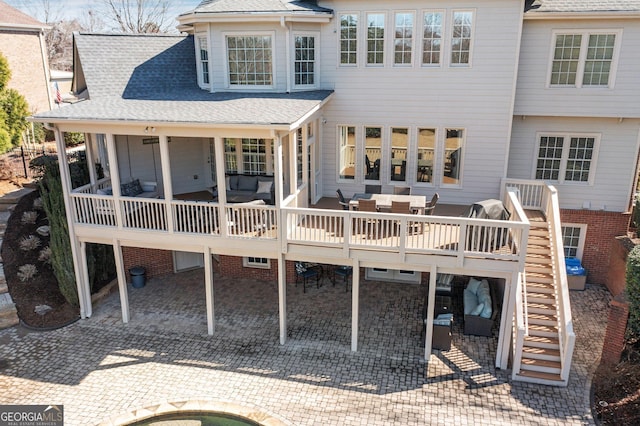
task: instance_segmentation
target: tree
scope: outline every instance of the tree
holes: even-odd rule
[[[636,245],[630,252],[627,257],[626,274],[626,290],[629,302],[629,318],[628,327],[630,334],[636,338],[640,338],[640,245]]]
[[[7,88],[11,75],[11,71],[7,60],[0,52],[0,153],[6,152],[12,146],[19,146],[21,142],[22,132],[26,129],[28,124],[26,118],[29,114],[29,109],[25,98],[18,92],[14,89]],[[10,142],[7,145],[7,136]]]
[[[0,52],[0,92],[4,91],[11,77],[11,72],[8,61],[4,55]]]
[[[75,19],[71,21],[63,20],[48,24],[52,27],[45,34],[49,64],[52,69],[68,71],[72,71],[72,58],[73,54],[72,49],[72,42],[73,32],[84,31],[83,26]]]
[[[104,15],[106,20],[110,21],[114,26],[114,30],[124,33],[164,33],[169,31],[172,21],[167,19],[169,7],[169,2],[165,0],[101,0],[100,2],[106,10]]]

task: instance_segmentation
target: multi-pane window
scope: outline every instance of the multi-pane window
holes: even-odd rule
[[[433,182],[433,171],[436,136],[436,129],[425,129],[421,128],[418,129],[417,160],[417,171],[416,182]]]
[[[562,137],[548,136],[542,136],[540,140],[536,170],[536,179],[549,180],[557,181],[559,175],[562,157],[564,138]]]
[[[342,14],[340,17],[340,64],[345,65],[357,65],[357,38],[358,14]]]
[[[597,151],[597,138],[593,136],[549,135],[544,135],[539,138],[539,143],[535,174],[536,179],[564,182],[590,182]]]
[[[596,87],[607,87],[611,85],[612,68],[616,51],[616,32],[578,33],[557,33],[555,37],[552,62],[549,81],[551,86],[560,86],[581,87],[585,86]]]
[[[469,65],[470,63],[473,23],[473,12],[469,11],[454,11],[453,14],[451,47],[451,65]]]
[[[226,36],[229,74],[229,84],[233,86],[268,86],[273,84],[272,59],[272,40],[270,35],[254,35],[250,36]]]
[[[443,14],[440,12],[425,12],[423,18],[423,41],[422,64],[425,65],[433,65],[440,64],[441,59],[440,59],[442,44]]]
[[[409,135],[408,128],[403,128],[395,127],[391,129],[391,172],[390,170],[391,181],[406,181],[407,159],[407,152],[409,144]]]
[[[244,257],[243,260],[243,266],[246,267],[261,268],[266,269],[270,268],[270,259],[266,258],[252,257]]]
[[[339,126],[339,152],[338,156],[339,166],[339,179],[355,179],[356,142],[356,132],[354,126]]]
[[[364,178],[368,180],[380,180],[380,166],[382,154],[382,127],[365,127],[365,159]]]
[[[315,42],[315,37],[299,35],[295,37],[295,48],[294,71],[295,85],[302,85],[313,86],[315,83],[315,63],[316,59]]]
[[[236,139],[224,139],[225,157],[225,171],[228,173],[238,173],[238,163],[236,153],[237,148],[236,147]]]
[[[445,151],[443,159],[443,184],[457,185],[461,184],[462,154],[464,143],[464,129],[445,129],[446,134],[445,143]]]
[[[298,128],[296,135],[296,164],[297,184],[299,188],[302,185],[303,177],[303,128]]]
[[[395,14],[395,26],[394,49],[394,63],[398,65],[410,65],[412,62],[413,28],[414,15],[410,13],[403,12]]]
[[[384,51],[385,29],[385,14],[378,13],[367,14],[367,65],[382,65],[384,62]]]
[[[249,174],[265,174],[267,170],[266,142],[264,139],[244,138],[242,142],[243,172]]]
[[[207,39],[208,38],[204,35],[197,37],[198,42],[198,46],[200,65],[200,76],[202,84],[209,85],[209,56]]]
[[[582,248],[581,241],[583,227],[579,226],[562,226],[563,243],[564,247],[564,253],[565,257],[580,257],[582,253],[581,246]]]

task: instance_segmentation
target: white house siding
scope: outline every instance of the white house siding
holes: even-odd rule
[[[120,181],[125,183],[135,179],[142,181],[156,181],[160,184],[162,180],[162,173],[159,146],[159,144],[144,144],[142,139],[147,139],[152,137],[135,136],[131,135],[115,135]]]
[[[207,181],[204,168],[208,164],[204,155],[203,139],[197,138],[171,137],[171,143],[169,143],[169,152],[171,168],[172,186],[174,194],[181,194],[205,190]]]
[[[522,5],[521,1],[431,2],[346,1],[342,2],[320,2],[321,5],[333,8],[335,16],[331,24],[323,28],[322,41],[322,87],[335,89],[334,97],[323,110],[324,117],[322,158],[324,196],[334,196],[336,188],[341,188],[345,194],[362,191],[364,187],[362,164],[358,164],[355,181],[339,181],[337,177],[337,125],[350,125],[358,127],[358,143],[362,143],[363,126],[384,126],[383,132],[388,132],[390,126],[409,127],[412,133],[411,144],[415,144],[416,128],[437,128],[439,144],[444,143],[444,128],[464,128],[466,132],[461,188],[443,188],[436,176],[434,185],[414,182],[415,156],[408,156],[408,184],[414,184],[414,192],[429,195],[439,191],[443,203],[466,204],[482,199],[498,197],[500,180],[505,174],[510,131],[516,60],[518,56]],[[396,67],[392,64],[393,44],[390,38],[386,39],[385,59],[387,63],[383,68],[367,67],[364,63],[365,31],[359,33],[360,49],[357,67],[338,67],[339,14],[343,12],[360,12],[360,23],[365,22],[366,12],[383,12],[387,13],[386,30],[387,38],[393,35],[393,12],[407,10],[416,12],[416,24],[413,53],[414,63],[410,68]],[[430,68],[420,66],[421,31],[422,11],[428,8],[446,10],[443,62],[442,67]],[[471,67],[449,68],[452,9],[474,9],[475,21]],[[363,149],[358,147],[358,158],[364,158]],[[443,172],[436,167],[434,177]],[[382,180],[383,186],[390,183]],[[443,159],[437,158],[436,165]]]
[[[601,117],[640,117],[638,102],[640,91],[640,20],[636,19],[592,19],[586,20],[524,20],[518,79],[515,114],[520,115],[582,116]],[[622,29],[622,34],[614,88],[568,88],[548,87],[549,77],[549,67],[552,57],[553,30],[573,30],[608,29],[613,30]]]
[[[627,211],[636,172],[640,126],[640,119],[626,119],[621,122],[617,119],[599,118],[543,117],[518,116],[514,118],[509,162],[508,178],[533,179],[535,175],[535,163],[537,156],[537,134],[542,133],[591,133],[600,135],[600,142],[595,169],[595,178],[592,185],[584,184],[555,184],[559,191],[561,208],[570,209],[582,209],[585,202],[589,202],[591,210],[602,210],[618,212]]]

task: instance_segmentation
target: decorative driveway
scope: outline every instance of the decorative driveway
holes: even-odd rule
[[[193,400],[236,404],[295,425],[418,425],[433,424],[474,425],[520,424],[541,425],[593,424],[589,401],[590,378],[600,356],[610,297],[606,288],[589,285],[584,292],[570,292],[577,339],[569,387],[559,388],[510,381],[510,371],[494,369],[496,339],[462,335],[457,324],[451,351],[434,353],[428,366],[424,362],[421,323],[422,300],[420,286],[362,281],[359,330],[359,352],[350,352],[351,296],[340,283],[335,288],[327,281],[321,288],[288,286],[289,341],[282,347],[278,341],[278,301],[276,283],[215,277],[216,333],[207,336],[203,271],[197,270],[149,281],[144,289],[129,288],[131,322],[122,325],[118,292],[113,293],[94,307],[93,317],[50,332],[31,332],[17,326],[0,332],[0,404],[64,404],[65,425],[93,425],[121,418],[144,407],[157,407],[168,402]]]

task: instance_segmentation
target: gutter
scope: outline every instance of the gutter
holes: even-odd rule
[[[591,20],[602,19],[640,19],[640,11],[605,11],[583,12],[539,12],[529,12],[525,13],[524,18],[526,20],[556,20],[579,19]]]

